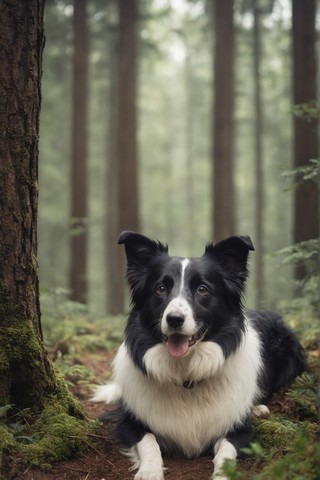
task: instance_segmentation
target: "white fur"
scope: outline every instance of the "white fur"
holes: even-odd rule
[[[215,456],[213,460],[214,466],[214,479],[224,480],[225,478],[221,472],[225,460],[230,459],[236,459],[237,455],[237,452],[235,448],[227,439],[223,438],[215,445]]]
[[[185,271],[190,261],[187,257],[181,261],[181,276],[179,290],[179,295],[170,301],[162,315],[161,324],[161,330],[164,335],[168,335],[172,332],[172,328],[168,325],[167,320],[167,315],[175,315],[184,317],[184,321],[183,324],[179,330],[179,333],[183,335],[191,336],[197,332],[197,327],[193,312],[191,307],[189,303],[184,296],[185,275]]]
[[[114,383],[110,383],[110,384],[100,386],[95,390],[95,394],[94,395],[91,399],[92,402],[104,402],[108,404],[113,404],[118,402],[121,398],[121,389],[119,385]]]
[[[223,437],[250,412],[257,394],[257,378],[260,367],[260,346],[258,336],[248,323],[246,332],[238,349],[225,360],[221,348],[213,342],[198,342],[191,350],[187,357],[172,359],[164,346],[159,344],[148,351],[144,358],[148,376],[135,366],[124,343],[120,348],[114,362],[114,380],[124,402],[144,424],[148,425],[155,436],[166,442],[177,444],[187,457],[199,455],[213,441]],[[187,389],[180,385],[187,380],[195,382],[193,389]]]
[[[182,385],[186,381],[200,382],[214,376],[224,364],[225,360],[221,347],[217,344],[213,342],[198,342],[195,346],[190,348],[189,355],[181,358],[178,360],[169,355],[163,344],[158,344],[147,351],[144,357],[144,363],[149,376],[154,378],[158,382],[164,384],[173,383],[177,385]]]
[[[181,280],[180,289],[180,295],[182,295],[184,290],[185,276],[185,271],[187,266],[190,262],[191,261],[187,258],[186,258],[181,261],[182,266]]]
[[[147,433],[138,444],[134,447],[136,455],[136,467],[139,469],[134,478],[136,480],[164,480],[163,471],[164,473],[162,457],[159,446],[154,435],[150,433]]]
[[[184,297],[180,295],[180,296],[173,299],[169,303],[164,311],[161,322],[161,330],[164,335],[168,335],[172,332],[172,328],[168,325],[167,320],[167,315],[174,315],[183,316],[184,320],[183,324],[179,330],[179,333],[183,335],[191,336],[197,332],[197,326],[194,317],[193,312],[190,305]]]
[[[253,406],[252,411],[252,415],[258,417],[266,417],[270,415],[270,411],[268,407],[266,405],[262,404],[258,405]]]

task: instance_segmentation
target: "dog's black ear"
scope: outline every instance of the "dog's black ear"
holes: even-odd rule
[[[254,249],[251,238],[246,236],[233,236],[214,244],[209,244],[206,246],[205,255],[213,255],[223,268],[227,272],[231,274],[239,274],[243,273],[245,281],[247,273],[247,264],[249,251]]]
[[[159,242],[152,240],[145,236],[131,231],[125,231],[120,234],[118,241],[119,244],[124,244],[127,260],[127,279],[132,291],[132,301],[137,304],[147,280],[147,274],[151,263],[159,256],[168,254],[168,247]]]
[[[118,240],[118,244],[124,244],[127,258],[128,262],[128,266],[131,263],[137,264],[141,263],[144,265],[152,258],[157,254],[166,253],[168,252],[168,247],[164,245],[159,242],[152,240],[145,236],[131,231],[123,231],[120,235]]]
[[[206,246],[205,255],[213,255],[227,272],[232,273],[238,273],[246,268],[249,251],[253,251],[254,247],[249,236],[232,236],[215,244],[209,244]]]
[[[207,244],[204,256],[212,256],[222,268],[224,273],[223,276],[228,294],[228,298],[232,301],[236,300],[237,303],[241,304],[241,298],[244,290],[246,278],[248,277],[247,263],[249,251],[254,250],[254,247],[249,236],[233,236],[214,244]]]

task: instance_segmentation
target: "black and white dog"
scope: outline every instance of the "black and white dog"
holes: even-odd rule
[[[113,383],[98,388],[93,400],[117,404],[115,432],[120,443],[130,453],[138,470],[134,480],[164,480],[164,470],[161,451],[168,454],[181,454],[189,458],[212,452],[215,478],[223,478],[221,468],[225,459],[236,459],[242,448],[249,445],[252,440],[251,412],[268,413],[268,408],[264,405],[278,389],[288,384],[305,369],[305,356],[296,336],[284,323],[279,315],[269,312],[243,311],[242,300],[247,274],[247,260],[249,251],[254,249],[249,237],[234,236],[215,244],[207,244],[204,255],[196,258],[170,257],[166,246],[137,233],[123,231],[118,242],[125,245],[127,260],[127,276],[132,294],[132,309],[125,331],[125,339],[114,360]]]

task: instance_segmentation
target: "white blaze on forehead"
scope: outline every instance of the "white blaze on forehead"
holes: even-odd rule
[[[186,268],[190,261],[188,258],[186,258],[181,261],[182,270],[181,271],[181,275],[180,292],[180,296],[183,292],[185,283],[185,274]]]
[[[170,333],[171,329],[167,322],[167,315],[173,315],[181,316],[184,318],[184,322],[179,331],[179,333],[190,336],[196,333],[197,329],[191,305],[187,300],[184,295],[185,283],[185,274],[186,268],[190,261],[190,260],[186,258],[181,261],[181,275],[179,288],[177,291],[177,296],[172,299],[167,306],[163,314],[161,323],[161,327],[162,333],[166,335]]]

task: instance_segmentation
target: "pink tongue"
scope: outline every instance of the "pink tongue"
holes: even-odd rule
[[[169,354],[174,357],[178,358],[183,356],[188,352],[189,348],[189,337],[184,335],[177,334],[173,334],[168,337],[166,344],[166,347]]]

